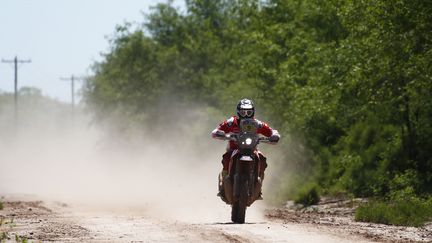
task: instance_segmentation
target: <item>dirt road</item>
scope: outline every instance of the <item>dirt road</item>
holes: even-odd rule
[[[414,228],[392,227],[354,222],[352,213],[345,215],[329,215],[313,212],[290,212],[285,208],[268,210],[261,201],[253,205],[247,212],[245,225],[230,224],[230,207],[216,197],[217,182],[216,175],[220,168],[220,152],[223,148],[202,151],[214,151],[203,157],[196,154],[197,149],[195,143],[188,148],[181,139],[183,149],[174,156],[166,151],[172,151],[181,145],[175,144],[171,147],[156,146],[142,146],[138,150],[118,148],[114,150],[92,146],[97,139],[89,139],[84,138],[55,140],[41,142],[30,139],[26,139],[17,146],[0,146],[0,153],[2,157],[0,175],[0,198],[3,194],[4,209],[0,211],[0,240],[21,241],[28,238],[30,242],[50,241],[63,242],[325,242],[368,242],[372,241],[399,242],[413,241],[432,242],[432,225],[419,229]],[[276,175],[271,166],[268,175]],[[33,196],[21,196],[28,192]]]
[[[18,240],[27,239],[31,242],[46,241],[69,242],[355,242],[370,242],[367,239],[350,234],[332,233],[330,229],[325,230],[309,225],[278,222],[262,216],[252,209],[248,212],[247,222],[241,225],[229,223],[229,207],[226,212],[213,219],[196,219],[174,220],[165,215],[158,216],[148,205],[144,207],[126,208],[113,210],[107,207],[102,208],[86,205],[69,205],[57,202],[26,200],[18,200],[11,198],[4,198],[4,209],[0,211],[2,222],[1,230],[3,239]]]

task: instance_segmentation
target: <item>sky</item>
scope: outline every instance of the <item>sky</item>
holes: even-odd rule
[[[165,0],[38,0],[0,0],[0,59],[12,61],[16,55],[21,60],[31,59],[31,63],[20,64],[18,70],[18,87],[29,86],[41,89],[44,95],[65,102],[71,102],[71,88],[70,81],[60,80],[61,77],[68,78],[73,75],[77,77],[84,77],[92,74],[91,65],[97,61],[102,61],[101,53],[106,53],[109,49],[108,37],[113,35],[116,25],[128,22],[142,23],[144,19],[143,13],[149,13],[149,7]],[[14,65],[0,62],[0,92],[14,92]],[[82,82],[76,80],[75,87],[77,95],[76,99],[79,100],[79,92]],[[174,6],[181,8],[184,0],[175,0]]]

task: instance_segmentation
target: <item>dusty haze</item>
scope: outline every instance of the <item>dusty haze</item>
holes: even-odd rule
[[[1,132],[0,151],[0,194],[29,194],[45,199],[49,199],[74,204],[85,204],[94,209],[104,207],[115,209],[138,208],[159,217],[168,219],[207,222],[228,222],[230,218],[230,207],[217,198],[217,176],[221,168],[220,159],[227,143],[211,139],[209,134],[211,130],[225,116],[210,117],[197,109],[181,110],[181,121],[169,123],[169,127],[159,127],[155,125],[146,125],[129,134],[127,140],[107,131],[106,123],[103,128],[76,109],[73,117],[69,106],[60,107],[32,104],[21,108],[17,131],[11,124],[13,111],[4,105],[0,111]],[[260,210],[263,206],[263,202],[258,202],[248,209],[248,219],[262,220]],[[145,129],[158,132],[147,137]]]

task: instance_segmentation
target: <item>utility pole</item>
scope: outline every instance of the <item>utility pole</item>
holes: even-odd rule
[[[18,117],[18,63],[30,63],[31,61],[30,59],[26,60],[19,60],[17,56],[14,56],[16,57],[12,60],[6,60],[2,59],[2,62],[5,63],[14,63],[14,68],[15,72],[14,79],[14,112],[15,122],[15,126],[17,129]]]
[[[71,99],[72,113],[74,112],[75,100],[75,81],[84,79],[82,78],[80,78],[73,75],[72,74],[70,78],[65,78],[61,77],[60,80],[66,81],[70,81],[71,83]]]

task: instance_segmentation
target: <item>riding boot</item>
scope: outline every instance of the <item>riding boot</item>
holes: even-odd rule
[[[260,173],[258,180],[260,180],[261,185],[263,185],[264,176],[264,172]],[[263,200],[262,193],[262,187],[261,190],[257,199],[255,200]]]
[[[219,190],[217,196],[218,196],[224,199],[225,196],[224,191],[224,187],[223,183],[224,179],[228,174],[228,171],[226,170],[222,170],[219,175],[218,178],[218,188]]]

